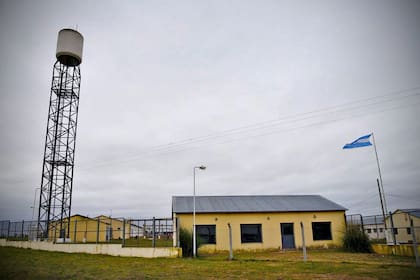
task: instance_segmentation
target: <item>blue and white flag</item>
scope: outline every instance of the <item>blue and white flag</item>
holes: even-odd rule
[[[349,149],[363,147],[367,146],[371,146],[372,144],[369,140],[369,139],[372,134],[368,134],[368,135],[363,136],[350,143],[346,144],[343,148],[344,149]]]

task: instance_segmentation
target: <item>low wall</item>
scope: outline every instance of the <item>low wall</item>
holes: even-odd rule
[[[377,244],[373,244],[372,247],[375,253],[380,254],[389,255],[393,255],[406,256],[413,257],[415,256],[414,251],[414,247],[412,244],[402,245],[395,245]],[[420,246],[417,246],[418,253],[420,249]]]
[[[137,257],[152,258],[163,257],[174,258],[182,256],[182,249],[169,247],[167,248],[148,248],[128,247],[124,247],[120,244],[55,244],[50,242],[36,241],[8,241],[5,239],[0,239],[0,246],[6,246],[32,249],[37,250],[54,251],[70,253],[104,254],[105,255],[132,257]]]

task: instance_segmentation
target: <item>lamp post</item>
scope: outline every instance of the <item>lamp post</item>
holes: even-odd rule
[[[36,204],[37,191],[40,190],[40,187],[36,187],[35,190],[34,197],[33,206],[29,207],[32,208],[32,218],[30,224],[30,231],[29,236],[31,241],[32,240],[36,241],[37,239],[37,234],[36,229],[37,231],[37,226],[35,223],[35,228],[32,223],[33,223],[34,219]]]
[[[206,168],[206,167],[202,165],[200,166],[195,166],[193,169],[193,256],[195,259],[197,251],[196,244],[196,221],[195,217],[196,211],[196,203],[195,199],[196,187],[195,188],[196,182],[195,177],[196,177],[195,173],[197,168],[198,169],[205,170]]]
[[[35,190],[34,199],[33,206],[29,207],[33,209],[32,214],[32,222],[34,218],[35,208],[37,191],[40,190],[40,187],[36,187]]]

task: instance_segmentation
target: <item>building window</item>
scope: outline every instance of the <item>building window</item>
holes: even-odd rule
[[[262,235],[261,224],[241,224],[241,242],[244,243],[249,243],[262,242]]]
[[[371,229],[369,229],[371,228],[367,229],[367,233],[370,234],[371,233]]]
[[[376,233],[377,231],[376,227],[375,229],[374,227],[373,232]]]
[[[407,234],[411,234],[411,228],[406,228],[407,232]]]
[[[197,236],[202,244],[216,244],[216,226],[214,225],[196,225]]]
[[[393,232],[396,236],[398,233],[398,228],[394,228],[393,231]]]
[[[331,227],[331,222],[313,222],[312,225],[313,240],[332,240]]]
[[[383,231],[383,228],[379,228],[380,233],[384,232]]]

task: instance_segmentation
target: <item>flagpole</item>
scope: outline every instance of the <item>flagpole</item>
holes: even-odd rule
[[[372,145],[372,143],[370,143],[369,139],[372,135],[373,144],[376,158],[379,176],[379,180],[377,179],[379,194],[379,195],[381,202],[381,206],[384,218],[384,221],[385,229],[387,229],[386,221],[385,216],[384,209],[385,207],[385,212],[388,213],[383,185],[383,183],[381,171],[379,161],[374,134],[373,131],[372,133],[364,136],[360,137],[354,141],[345,145],[342,149],[349,149],[363,147]],[[387,239],[388,241],[388,235],[386,235]]]
[[[376,145],[375,136],[374,138],[374,134],[372,131],[372,137],[375,154],[377,163],[378,170],[380,183],[382,191],[383,201],[384,203],[385,213],[388,213],[387,206],[385,198],[385,195],[383,185],[382,177],[381,172],[378,155]],[[385,224],[385,221],[384,222]]]
[[[375,154],[378,168],[379,178],[380,183],[382,191],[382,195],[385,211],[385,213],[389,214],[388,213],[385,196],[383,185],[379,161],[378,155],[376,147],[376,143],[373,131],[372,133],[372,137]],[[385,216],[384,217],[384,222],[386,237],[386,242],[388,242],[387,227]],[[391,221],[391,225],[390,229],[392,234],[393,234],[392,217],[392,216],[390,217]],[[395,236],[394,238],[394,244],[395,242]]]
[[[381,206],[383,218],[385,229],[386,230],[387,230],[387,226],[385,220],[385,212],[384,208],[383,199],[380,183],[378,178],[376,179],[377,183],[379,194]]]

